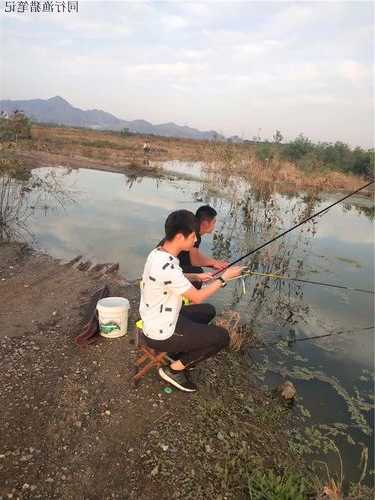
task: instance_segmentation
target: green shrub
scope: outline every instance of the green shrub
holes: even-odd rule
[[[11,141],[21,139],[31,139],[31,120],[25,116],[22,112],[16,112],[8,118],[0,116],[0,140],[7,141]]]
[[[301,476],[294,473],[290,473],[282,475],[278,475],[271,470],[264,472],[257,470],[251,474],[248,480],[248,488],[249,498],[252,500],[309,500],[308,488],[305,479]]]
[[[290,142],[284,146],[283,150],[283,154],[285,158],[291,161],[295,161],[301,159],[305,155],[312,152],[314,150],[314,146],[312,142],[301,133],[294,141]]]
[[[366,150],[358,147],[353,150],[345,143],[338,141],[334,143],[321,142],[316,144],[301,134],[295,139],[287,144],[281,146],[282,157],[287,160],[306,170],[328,169],[365,176],[367,178],[373,178],[374,174],[374,149]]]
[[[256,146],[256,155],[259,160],[263,161],[270,160],[273,158],[274,154],[273,148],[271,143],[261,143]]]

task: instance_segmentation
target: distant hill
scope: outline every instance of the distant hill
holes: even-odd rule
[[[5,111],[11,113],[18,109],[23,112],[35,122],[44,123],[52,123],[69,126],[78,127],[82,127],[101,130],[111,130],[118,131],[124,128],[128,128],[130,132],[145,134],[152,134],[161,136],[205,140],[225,140],[224,136],[220,135],[215,131],[200,131],[190,127],[177,125],[173,122],[156,125],[144,120],[127,121],[118,118],[111,114],[104,111],[95,109],[91,110],[84,110],[74,107],[67,101],[60,96],[56,96],[46,100],[42,99],[24,100],[0,100],[0,111]]]

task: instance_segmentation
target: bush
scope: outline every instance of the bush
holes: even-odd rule
[[[374,149],[365,150],[359,147],[353,150],[345,143],[338,141],[335,143],[320,143],[314,144],[312,141],[301,134],[294,140],[282,146],[282,154],[283,158],[306,170],[329,169],[357,175],[361,175],[367,178],[373,178],[374,174]]]
[[[309,496],[305,479],[301,476],[294,473],[278,475],[271,470],[266,472],[256,471],[248,478],[248,488],[249,498],[252,500],[307,500]]]
[[[358,175],[362,175],[368,178],[374,178],[375,153],[374,150],[365,151],[357,147],[353,152],[353,162],[351,170]]]
[[[295,161],[300,159],[307,154],[312,152],[314,150],[314,146],[311,141],[302,134],[300,134],[295,140],[285,145],[283,149],[283,153],[285,158],[291,161]]]
[[[264,161],[273,159],[274,153],[272,145],[273,144],[267,143],[261,143],[256,146],[256,155],[259,160]]]
[[[16,141],[16,143],[18,139],[31,139],[31,121],[21,112],[16,111],[14,114],[7,118],[4,116],[0,116],[0,140]]]

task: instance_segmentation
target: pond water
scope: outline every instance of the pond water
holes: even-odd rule
[[[203,237],[202,250],[219,258],[234,259],[339,198],[339,194],[325,194],[317,199],[302,193],[281,194],[260,186],[255,187],[227,173],[219,174],[198,163],[167,162],[163,167],[171,173],[168,179],[130,176],[92,170],[36,169],[29,175],[16,179],[10,176],[0,177],[0,238],[22,239],[55,257],[68,260],[80,254],[93,262],[119,262],[124,277],[135,280],[141,275],[146,255],[162,237],[164,220],[170,211],[183,208],[194,211],[203,203],[209,203],[219,212],[215,234]],[[241,281],[235,281],[212,300],[219,310],[230,308],[239,312],[243,320],[265,345],[246,350],[250,373],[256,375],[265,387],[273,387],[286,378],[293,381],[298,391],[298,400],[291,409],[297,423],[294,439],[296,450],[303,449],[303,435],[313,436],[317,451],[322,450],[333,441],[342,455],[346,480],[358,480],[361,474],[360,460],[368,451],[367,484],[373,483],[373,434],[374,404],[373,387],[374,331],[374,295],[254,275],[245,280],[246,294]],[[357,196],[334,208],[252,256],[245,262],[256,272],[274,273],[370,290],[374,289],[373,251],[373,205],[370,200]],[[325,458],[330,467],[337,470],[339,456],[331,451]],[[310,337],[331,334],[319,340]]]

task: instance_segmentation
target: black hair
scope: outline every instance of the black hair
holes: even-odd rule
[[[212,220],[217,216],[217,214],[216,210],[212,207],[208,205],[204,205],[200,207],[199,207],[196,212],[196,217],[200,223],[205,220],[211,221]]]
[[[169,214],[166,220],[165,225],[165,240],[170,241],[179,233],[183,234],[185,238],[193,232],[197,232],[197,220],[194,214],[187,210],[178,210]]]

